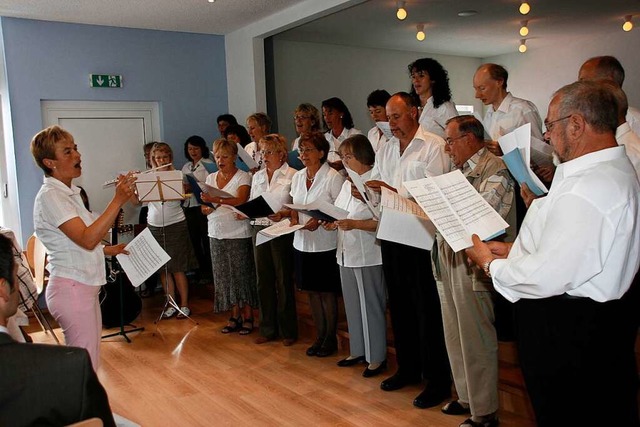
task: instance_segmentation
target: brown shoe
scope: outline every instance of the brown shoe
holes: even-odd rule
[[[258,336],[254,341],[255,344],[263,344],[273,340],[274,339],[262,336]]]
[[[289,346],[293,345],[296,341],[296,339],[288,338],[284,339],[282,340],[283,345],[288,347]]]

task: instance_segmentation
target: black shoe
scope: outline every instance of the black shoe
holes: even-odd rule
[[[323,345],[316,351],[315,356],[320,357],[327,357],[333,354],[337,351],[337,346],[333,344],[329,344],[327,345]]]
[[[317,341],[313,343],[311,347],[309,347],[306,351],[306,355],[311,357],[316,355],[317,351],[320,349],[321,345],[321,343]]]
[[[451,415],[461,415],[470,414],[470,407],[466,407],[462,405],[459,401],[455,400],[456,401],[451,401],[442,407],[441,410],[444,414]]]
[[[337,362],[337,366],[342,367],[347,367],[352,366],[365,361],[365,356],[357,356],[359,357],[351,358],[352,359],[346,358],[341,360]]]
[[[384,369],[385,371],[387,367],[387,363],[385,359],[378,367],[374,369],[370,369],[368,366],[363,372],[362,376],[366,378],[372,377],[380,374]]]
[[[478,422],[474,421],[470,418],[466,419],[459,427],[497,427],[499,424],[499,418],[495,415],[491,417],[483,420],[484,421]]]
[[[413,401],[413,405],[419,408],[423,409],[428,408],[439,405],[441,403],[445,400],[451,397],[451,392],[450,387],[448,388],[431,386],[427,386]]]
[[[420,383],[420,377],[407,377],[403,376],[400,372],[396,372],[394,375],[386,379],[381,383],[380,388],[385,391],[394,391],[402,388],[408,385]]]

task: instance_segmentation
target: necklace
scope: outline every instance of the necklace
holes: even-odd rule
[[[314,177],[310,177],[309,175],[309,171],[307,169],[307,178],[306,176],[307,181],[311,182],[312,184],[315,179],[315,175]]]

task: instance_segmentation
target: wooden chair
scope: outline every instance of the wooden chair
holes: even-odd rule
[[[46,286],[47,278],[45,274],[46,258],[46,249],[40,240],[34,234],[28,238],[26,249],[26,259],[32,273],[37,290],[37,294],[32,309],[34,315],[45,333],[51,333],[57,344],[61,344],[49,321],[40,308],[37,299],[44,291]]]

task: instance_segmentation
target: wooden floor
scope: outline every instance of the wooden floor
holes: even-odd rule
[[[334,363],[349,353],[342,349],[338,355],[322,359],[306,357],[305,352],[312,339],[302,339],[290,347],[284,347],[279,341],[258,345],[253,343],[257,333],[248,336],[224,335],[219,332],[228,316],[212,314],[212,301],[204,298],[192,299],[193,319],[199,323],[175,319],[164,320],[156,327],[153,322],[160,312],[163,299],[159,296],[144,300],[143,314],[136,320],[136,326],[145,326],[145,331],[131,334],[132,343],[126,343],[122,337],[104,339],[101,347],[102,359],[99,377],[107,391],[113,411],[143,426],[297,426],[302,425],[329,426],[387,426],[391,425],[458,426],[465,416],[449,416],[442,414],[439,407],[425,410],[414,408],[411,401],[422,389],[417,385],[393,392],[385,392],[379,389],[380,381],[393,371],[393,367],[383,376],[367,379],[360,376],[366,365],[341,369]],[[501,426],[533,427],[531,422],[506,413],[501,415]],[[32,334],[35,342],[52,342],[51,338],[40,331]]]

